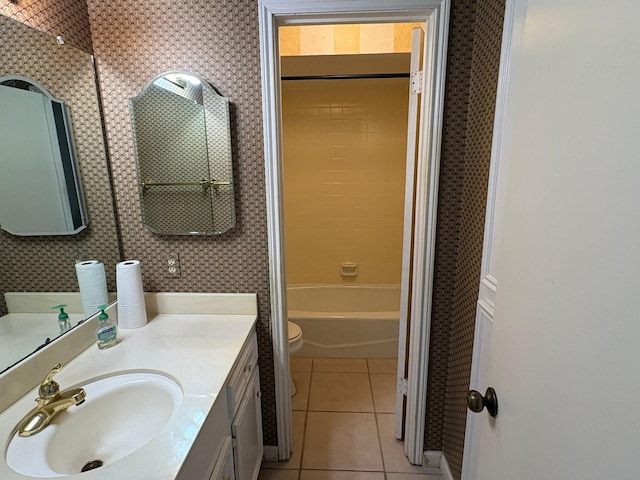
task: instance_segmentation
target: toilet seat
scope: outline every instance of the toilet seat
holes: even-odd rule
[[[298,325],[290,321],[288,321],[288,335],[289,341],[291,341],[295,340],[302,335],[302,331]]]
[[[300,327],[296,324],[292,322],[288,321],[288,327],[289,349],[289,353],[293,353],[300,349],[303,344],[302,331]]]

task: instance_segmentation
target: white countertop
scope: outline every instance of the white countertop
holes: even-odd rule
[[[12,365],[27,355],[31,354],[37,347],[45,343],[47,338],[54,339],[60,334],[58,322],[58,314],[54,313],[10,313],[0,317],[0,371]],[[82,314],[69,314],[70,325],[75,325],[86,317]]]
[[[244,343],[253,330],[256,319],[256,314],[215,315],[205,314],[152,314],[146,326],[133,330],[119,330],[119,344],[109,349],[100,351],[94,344],[64,366],[55,378],[62,390],[87,383],[91,379],[119,372],[149,371],[162,373],[175,379],[180,385],[184,394],[182,405],[165,427],[153,440],[135,452],[111,465],[106,465],[98,469],[72,476],[84,480],[111,479],[134,479],[138,480],[159,479],[175,479],[205,419],[212,407]],[[0,435],[4,454],[10,439],[10,435],[17,423],[35,404],[36,388],[0,414]],[[0,465],[0,479],[5,480],[32,478],[16,473],[1,460]],[[138,408],[144,408],[145,403],[154,400],[141,398]],[[73,439],[69,439],[68,448],[73,449]]]

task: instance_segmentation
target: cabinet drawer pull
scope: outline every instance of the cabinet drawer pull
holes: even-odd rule
[[[259,398],[261,397],[261,391],[259,390],[255,392],[254,393],[254,397]]]
[[[245,366],[243,370],[244,373],[247,374],[251,372],[252,366],[249,364]]]

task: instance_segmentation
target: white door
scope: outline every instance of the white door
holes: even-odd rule
[[[477,473],[478,480],[508,480],[637,479],[640,475],[640,408],[636,405],[640,394],[640,150],[638,135],[640,68],[637,56],[640,45],[636,24],[640,14],[640,2],[622,1],[608,4],[593,0],[516,0],[516,11],[522,11],[523,41],[513,56],[508,97],[514,112],[509,121],[510,148],[503,157],[508,163],[500,249],[496,252],[498,284],[486,386],[495,387],[499,401],[499,414],[493,421],[483,411],[477,425],[481,432]]]
[[[420,151],[418,148],[420,127],[420,102],[422,91],[422,71],[424,39],[424,30],[420,27],[414,27],[412,31],[412,45],[410,59],[410,81],[408,110],[405,194],[403,243],[400,310],[398,344],[397,383],[395,418],[395,437],[403,440],[405,431],[408,367],[410,360],[409,347],[412,291],[413,276],[414,228],[416,181],[416,171],[419,160]]]

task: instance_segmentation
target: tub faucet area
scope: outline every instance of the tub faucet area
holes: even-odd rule
[[[19,422],[18,431],[19,436],[24,437],[28,437],[37,434],[46,428],[58,415],[69,407],[82,404],[85,400],[86,396],[85,390],[81,388],[70,389],[62,392],[60,392],[59,384],[53,380],[53,376],[61,370],[61,364],[57,364],[50,371],[40,385],[38,392],[39,396],[36,400],[38,405],[33,409]]]

